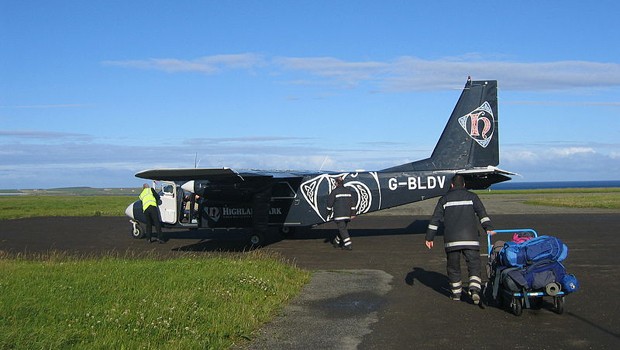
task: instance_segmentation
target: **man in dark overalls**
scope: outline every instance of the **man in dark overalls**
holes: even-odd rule
[[[332,241],[333,247],[340,247],[346,250],[352,250],[352,243],[347,228],[348,222],[356,215],[356,205],[357,201],[356,196],[352,190],[344,186],[344,182],[341,176],[335,179],[336,186],[329,195],[327,205],[328,219],[333,213],[333,217],[338,229],[338,233]]]

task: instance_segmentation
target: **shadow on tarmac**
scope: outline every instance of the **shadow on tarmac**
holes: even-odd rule
[[[450,296],[450,292],[447,287],[449,284],[448,278],[446,275],[433,271],[428,271],[422,268],[418,267],[413,267],[412,271],[406,275],[405,280],[406,284],[413,287],[417,280],[425,286],[444,296],[448,297]]]
[[[198,229],[179,231],[169,231],[165,233],[168,239],[183,239],[200,240],[191,244],[176,247],[171,250],[175,251],[196,252],[245,252],[277,243],[285,239],[290,240],[307,240],[322,239],[327,243],[338,233],[334,223],[330,222],[314,227],[303,227],[295,228],[293,232],[285,235],[276,229],[270,229],[265,237],[265,241],[259,246],[255,246],[249,243],[250,229]],[[387,228],[349,228],[349,232],[352,237],[360,237],[415,234],[424,234],[428,225],[428,220],[414,220],[405,227]]]

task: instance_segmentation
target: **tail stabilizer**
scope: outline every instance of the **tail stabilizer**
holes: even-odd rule
[[[430,158],[389,168],[383,171],[409,171],[432,170],[459,170],[483,167],[495,166],[499,164],[499,141],[498,126],[497,81],[493,80],[473,81],[469,78],[440,138]]]

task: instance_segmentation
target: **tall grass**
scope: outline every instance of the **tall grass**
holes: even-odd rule
[[[163,348],[186,349],[222,349],[251,337],[252,332],[274,315],[286,301],[298,294],[309,278],[309,273],[285,263],[278,257],[263,251],[234,256],[187,256],[170,260],[159,260],[155,257],[140,259],[117,257],[79,259],[55,255],[34,259],[0,257],[0,349],[159,349]]]

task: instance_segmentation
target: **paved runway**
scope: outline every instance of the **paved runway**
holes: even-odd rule
[[[351,223],[354,251],[335,250],[323,239],[335,233],[335,226],[329,224],[298,232],[289,239],[272,241],[265,249],[277,252],[302,268],[316,271],[311,282],[274,322],[265,326],[247,348],[283,348],[382,349],[425,348],[490,349],[498,346],[520,349],[616,349],[620,344],[620,303],[616,294],[620,289],[620,272],[617,267],[620,250],[620,214],[616,210],[585,213],[564,212],[560,211],[543,214],[522,213],[517,215],[491,214],[496,228],[534,228],[541,234],[555,235],[563,240],[571,249],[564,266],[580,280],[582,290],[566,297],[565,312],[561,315],[552,312],[546,303],[541,309],[526,309],[520,318],[505,310],[494,307],[483,309],[468,303],[451,301],[448,297],[444,249],[427,250],[423,243],[423,235],[429,215],[405,216],[398,214],[361,216]],[[174,256],[186,251],[243,250],[242,242],[224,233],[218,234],[215,240],[191,238],[192,232],[176,233],[189,239],[172,238],[166,245],[149,244],[129,237],[130,224],[123,218],[42,218],[0,221],[0,250],[16,253],[37,253],[55,250],[91,255],[108,254],[112,251],[122,254],[158,254]],[[486,263],[486,257],[481,255],[481,262]]]

